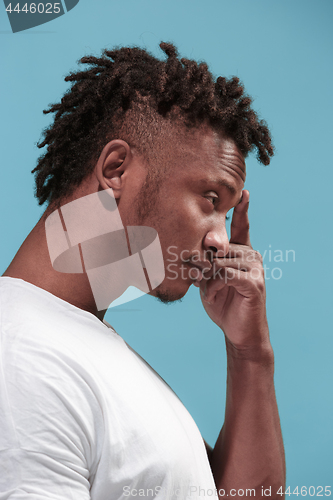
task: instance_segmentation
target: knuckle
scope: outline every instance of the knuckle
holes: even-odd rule
[[[265,292],[265,283],[264,272],[260,272],[260,275],[258,272],[258,276],[256,280],[256,284],[257,288],[261,294]]]
[[[226,277],[226,278],[230,279],[234,278],[235,274],[235,270],[231,268],[227,268],[225,273]]]
[[[261,263],[263,263],[263,258],[259,251],[255,250],[254,252],[256,260]]]
[[[258,289],[261,294],[263,294],[265,291],[265,285],[264,281],[260,280],[257,284]]]

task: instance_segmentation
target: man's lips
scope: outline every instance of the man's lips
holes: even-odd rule
[[[193,284],[194,286],[199,287],[200,287],[200,282],[202,281],[203,277],[203,275],[202,270],[195,266],[192,266],[192,270],[193,268],[197,270],[197,277],[194,279]]]
[[[188,264],[189,265],[191,269],[196,269],[197,271],[196,276],[190,279],[194,280],[193,281],[193,285],[197,287],[200,287],[200,282],[204,279],[204,275],[210,271],[212,267],[211,263],[207,261],[208,262],[198,262],[194,263],[190,261]]]

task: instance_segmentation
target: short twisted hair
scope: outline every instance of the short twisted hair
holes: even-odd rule
[[[69,195],[92,170],[105,144],[113,139],[125,139],[147,155],[147,144],[152,144],[150,127],[152,112],[162,120],[168,120],[176,110],[185,127],[193,127],[206,123],[216,130],[233,139],[244,156],[255,149],[259,161],[265,165],[269,164],[273,149],[269,130],[265,122],[259,119],[255,111],[250,107],[252,99],[244,93],[244,89],[236,76],[229,79],[220,76],[215,80],[205,64],[183,58],[179,59],[176,48],[171,43],[161,43],[160,47],[168,57],[163,62],[142,49],[125,47],[113,50],[104,50],[102,57],[83,57],[79,62],[90,65],[85,70],[70,73],[64,80],[73,83],[58,104],[52,104],[44,113],[55,113],[53,124],[43,131],[43,140],[38,145],[39,149],[47,146],[46,153],[39,157],[37,165],[32,171],[35,175],[35,193],[40,205],[47,201],[51,203]],[[133,114],[134,108],[141,111]]]

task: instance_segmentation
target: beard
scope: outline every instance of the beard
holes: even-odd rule
[[[141,188],[134,201],[134,209],[136,216],[136,225],[145,225],[145,223],[148,218],[152,218],[152,216],[156,216],[156,208],[158,199],[160,184],[161,180],[158,175],[149,168],[145,180]]]
[[[180,302],[182,301],[184,294],[179,295],[181,294],[172,293],[171,291],[167,290],[159,290],[158,287],[154,290],[154,297],[158,300],[164,304],[169,305],[173,303]]]
[[[150,170],[149,169],[144,183],[134,202],[134,208],[136,216],[136,225],[143,225],[152,226],[153,221],[157,221],[161,219],[159,216],[158,207],[159,191],[163,177]],[[170,305],[172,303],[181,302],[185,292],[178,292],[168,289],[163,282],[153,290],[149,294],[164,304]]]

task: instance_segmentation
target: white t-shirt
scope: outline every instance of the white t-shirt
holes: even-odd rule
[[[20,279],[1,277],[0,282],[0,488],[0,499],[63,500],[113,500],[131,498],[148,498],[190,500],[215,496],[215,486],[202,437],[194,421],[181,402],[170,388],[145,361],[108,325],[103,323],[93,315],[70,304],[42,289]]]

